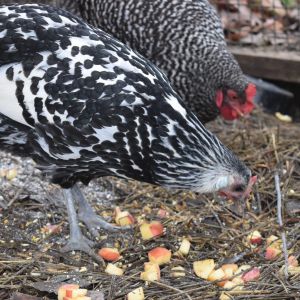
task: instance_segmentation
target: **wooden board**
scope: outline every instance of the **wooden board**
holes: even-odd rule
[[[231,52],[232,52],[238,61],[241,67],[245,73],[253,76],[268,79],[284,81],[289,82],[300,83],[300,53],[296,52],[271,51],[268,49],[264,50],[251,48],[230,47]]]

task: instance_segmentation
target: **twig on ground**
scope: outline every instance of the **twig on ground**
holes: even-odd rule
[[[277,163],[279,163],[279,159],[276,143],[276,138],[274,133],[273,132],[271,136],[272,138],[272,142],[275,156]]]
[[[190,300],[192,300],[192,299],[188,293],[187,291],[184,291],[176,288],[167,284],[161,282],[153,281],[154,282],[152,283],[157,285],[176,292],[179,294],[181,294],[185,296]]]
[[[282,241],[282,245],[284,254],[285,264],[284,273],[286,278],[288,278],[288,257],[287,246],[286,235],[283,227],[282,212],[282,199],[280,187],[280,181],[278,172],[275,172],[275,177],[274,175],[275,181],[275,185],[277,197],[277,216],[279,225],[281,229]]]

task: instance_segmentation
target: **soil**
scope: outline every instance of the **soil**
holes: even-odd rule
[[[114,178],[104,178],[94,181],[87,187],[82,186],[82,191],[97,213],[113,223],[114,219],[113,213],[116,206],[128,211],[138,220],[159,220],[165,228],[165,234],[151,241],[142,241],[138,225],[127,232],[110,234],[101,230],[99,239],[93,238],[81,223],[81,227],[85,235],[96,241],[95,252],[104,245],[112,245],[121,251],[122,257],[117,263],[125,269],[124,276],[112,276],[104,272],[104,266],[87,255],[79,252],[61,253],[60,250],[68,238],[68,222],[62,194],[58,186],[50,184],[35,167],[33,160],[15,157],[1,151],[0,180],[0,300],[30,298],[19,298],[18,292],[37,297],[36,299],[57,299],[56,289],[65,282],[76,282],[90,291],[95,290],[103,292],[106,299],[124,299],[127,293],[142,285],[147,299],[219,299],[224,289],[211,282],[198,278],[193,271],[193,261],[209,258],[214,259],[218,267],[227,262],[260,268],[260,278],[244,285],[242,290],[236,289],[225,291],[230,299],[300,299],[299,273],[285,277],[282,271],[285,262],[283,252],[273,261],[265,260],[266,238],[272,235],[281,237],[284,232],[286,236],[288,253],[298,258],[300,254],[300,204],[300,156],[299,143],[300,129],[299,124],[284,123],[257,110],[252,116],[232,123],[226,123],[219,119],[207,126],[219,136],[221,140],[238,154],[259,177],[253,192],[245,204],[244,216],[238,214],[232,201],[225,201],[214,195],[200,195],[193,193],[165,189],[134,181],[127,181]],[[146,284],[140,277],[148,251],[157,246],[164,246],[173,252],[171,263],[161,267],[161,281]],[[283,226],[278,226],[277,195],[274,181],[275,173],[280,177],[280,195],[284,204],[283,219]],[[254,230],[259,230],[263,237],[263,244],[256,249],[246,243],[246,237]],[[189,238],[192,246],[188,256],[182,257],[175,255],[183,237]],[[171,269],[175,266],[183,266],[187,276],[177,278],[171,277]],[[44,228],[47,224],[57,224],[62,231],[47,235]],[[17,170],[16,176],[12,179],[7,180],[7,170]],[[157,214],[159,209],[167,210],[168,216],[161,219]]]

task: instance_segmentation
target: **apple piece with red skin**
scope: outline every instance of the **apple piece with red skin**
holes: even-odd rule
[[[242,280],[243,278],[244,282],[247,282],[257,280],[260,276],[260,269],[256,267],[253,268],[249,271],[245,273],[242,276]]]
[[[266,260],[275,260],[282,252],[281,250],[270,246],[266,248],[265,257]]]
[[[277,237],[278,236],[272,235],[268,237],[266,242],[267,242],[268,247],[266,248],[265,257],[266,260],[275,260],[282,252],[282,240]]]
[[[87,290],[85,289],[80,289],[78,284],[66,284],[61,286],[60,286],[58,290],[58,300],[63,300],[66,298],[74,299],[75,298],[82,297],[86,296],[87,292]]]
[[[262,237],[259,231],[256,230],[252,232],[247,236],[247,242],[253,245],[261,245],[262,243]]]
[[[288,257],[288,266],[297,267],[298,267],[298,262],[297,258],[293,255],[292,255]]]
[[[157,247],[148,252],[148,255],[149,261],[153,263],[157,263],[158,265],[162,265],[167,263],[170,262],[171,258],[171,251],[165,248],[161,247]]]
[[[133,216],[127,211],[121,211],[119,207],[116,207],[115,210],[115,220],[116,224],[120,225],[121,227],[124,226],[129,226],[135,223],[135,220]]]
[[[103,248],[102,248],[98,251],[98,255],[104,259],[104,260],[109,261],[115,261],[119,259],[121,255],[120,254],[117,248],[113,248],[105,247]]]
[[[72,297],[72,292],[77,289],[79,289],[79,285],[73,284],[67,284],[60,286],[58,290],[58,300],[63,300],[64,297]]]
[[[148,223],[144,222],[140,227],[140,230],[142,237],[143,240],[148,240],[162,235],[164,231],[164,227],[163,226],[160,222],[156,221],[152,221],[154,222]]]

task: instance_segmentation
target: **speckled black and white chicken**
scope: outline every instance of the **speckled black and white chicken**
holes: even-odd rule
[[[227,48],[220,20],[215,10],[207,0],[62,0],[58,0],[59,5],[75,12],[91,24],[99,27],[108,32],[150,60],[165,73],[175,89],[183,99],[187,106],[192,109],[203,123],[215,119],[219,114],[229,121],[251,112],[254,106],[253,101],[255,93],[255,87],[244,75],[237,62]]]
[[[91,253],[88,240],[83,237],[77,223],[77,217],[73,202],[73,196],[77,199],[79,206],[79,216],[93,234],[98,226],[108,230],[117,229],[96,215],[87,203],[76,184],[79,180],[87,185],[93,178],[109,175],[134,179],[171,188],[188,189],[202,193],[218,191],[222,191],[234,197],[240,197],[249,194],[253,181],[250,170],[212,134],[203,127],[194,114],[187,110],[179,97],[173,90],[164,75],[150,62],[101,30],[90,27],[81,20],[64,11],[52,7],[37,5],[1,5],[0,13],[0,149],[31,157],[35,160],[41,170],[50,177],[52,182],[59,184],[63,189],[67,204],[71,229],[70,241],[63,250],[81,250]]]

